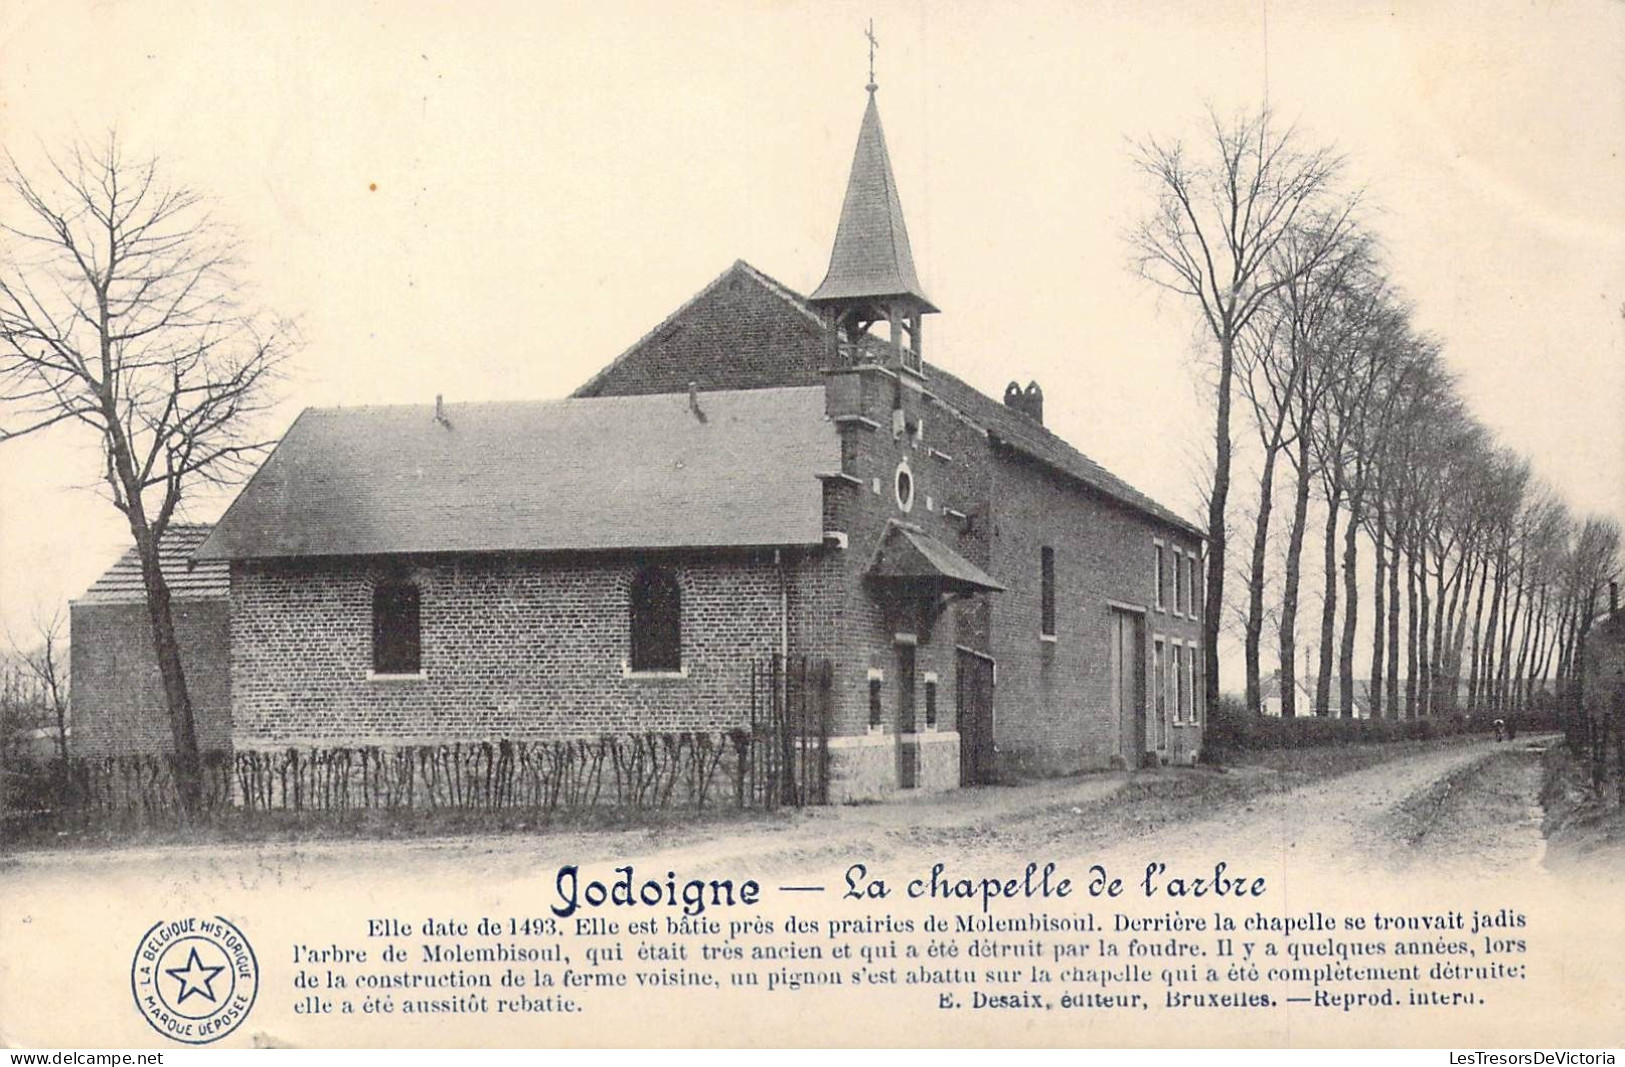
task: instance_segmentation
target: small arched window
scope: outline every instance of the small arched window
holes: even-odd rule
[[[639,572],[634,578],[630,592],[630,630],[631,634],[630,669],[635,672],[676,671],[681,670],[681,590],[675,574],[663,568],[651,567]]]

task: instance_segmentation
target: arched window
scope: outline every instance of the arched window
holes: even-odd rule
[[[419,590],[407,581],[389,580],[376,583],[373,594],[373,672],[379,675],[415,675],[421,672],[421,635]]]
[[[630,669],[635,672],[676,671],[681,670],[681,590],[675,574],[662,568],[652,567],[640,571],[633,580],[630,593],[631,648],[630,653]]]

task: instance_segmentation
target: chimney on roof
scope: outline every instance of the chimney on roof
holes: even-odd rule
[[[1026,413],[1038,424],[1043,425],[1043,394],[1039,384],[1035,381],[1029,381],[1025,391]]]
[[[1043,424],[1043,392],[1036,382],[1031,380],[1024,391],[1017,381],[1011,381],[1006,388],[1004,396],[1005,405],[1021,413],[1041,425]]]
[[[437,394],[435,400],[435,409],[434,418],[435,422],[447,429],[451,429],[451,424],[444,411],[443,398],[442,394]]]

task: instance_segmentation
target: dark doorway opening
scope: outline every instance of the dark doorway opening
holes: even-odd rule
[[[956,668],[956,721],[960,744],[960,780],[962,785],[988,784],[994,781],[996,773],[994,743],[993,705],[994,689],[994,662],[989,658],[961,648],[957,653]]]

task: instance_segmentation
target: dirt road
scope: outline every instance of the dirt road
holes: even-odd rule
[[[1148,863],[1198,875],[1223,862],[1233,874],[1269,879],[1267,896],[1230,902],[1243,917],[1260,908],[1275,916],[1322,908],[1354,915],[1378,907],[1422,909],[1551,905],[1530,924],[1556,947],[1613,943],[1586,922],[1600,911],[1565,892],[1529,896],[1527,888],[1555,880],[1540,868],[1539,740],[1505,746],[1479,740],[1291,758],[1231,770],[1187,769],[1104,775],[672,828],[388,841],[31,852],[0,857],[0,1042],[131,1045],[152,1037],[129,1006],[131,953],[153,922],[175,915],[227,915],[263,952],[265,1004],[256,1010],[254,1040],[273,1043],[288,1035],[316,1044],[358,1040],[347,1021],[300,1018],[294,978],[300,947],[380,947],[367,931],[381,917],[408,922],[550,915],[559,866],[577,863],[586,877],[612,877],[609,867],[632,863],[640,877],[758,879],[770,914],[839,917],[939,908],[975,910],[975,902],[845,900],[846,877],[855,863],[898,886],[943,862],[952,878],[1005,878],[1048,861],[1077,878],[1097,863],[1121,875],[1132,890],[1107,904],[1076,896],[1063,907],[1211,912],[1210,901],[1143,900],[1131,887]],[[832,1040],[821,1021],[834,1011],[877,1039],[910,1040],[894,1028],[924,1003],[918,990],[843,1000],[837,990],[729,1016],[728,1040],[769,1043]],[[593,999],[603,1033],[577,1031],[548,1016],[527,1023],[527,1041],[594,1041],[635,1025],[659,1034],[687,1031],[706,1002],[697,995]],[[1285,1014],[1214,1016],[1218,1044],[1354,1042],[1356,1020],[1315,1016],[1313,1026]],[[487,1038],[480,1016],[427,1018],[379,1039],[479,1044]],[[1457,1040],[1529,1043],[1531,1011],[1461,1016]],[[1551,953],[1541,980],[1568,997],[1595,994],[1595,969],[1562,947]],[[1148,1031],[1121,1029],[1032,1031],[1034,1041],[1149,1041]],[[949,1043],[987,1039],[980,1016],[955,1016],[932,1034]],[[104,1014],[61,1014],[67,1004],[99,1006]],[[1052,901],[1008,902],[1011,909],[1056,906]],[[1086,1027],[1117,1025],[1091,1017],[1075,1020]]]
[[[1294,867],[1402,870],[1419,862],[1468,865],[1475,871],[1537,865],[1541,849],[1538,801],[1540,739],[1508,745],[1479,741],[1422,748],[1363,769],[1286,788],[1275,770],[1244,768],[1220,775],[1211,770],[1172,768],[1132,776],[1119,773],[910,798],[883,804],[815,809],[740,823],[722,822],[682,831],[602,831],[398,841],[28,853],[0,860],[0,883],[13,900],[49,892],[48,886],[88,875],[181,888],[223,879],[244,887],[352,880],[404,868],[449,887],[529,878],[565,862],[630,861],[649,868],[746,870],[783,879],[832,876],[857,860],[895,866],[949,855],[962,867],[1036,857],[1070,860],[1152,855],[1179,858],[1220,855],[1287,873]]]

